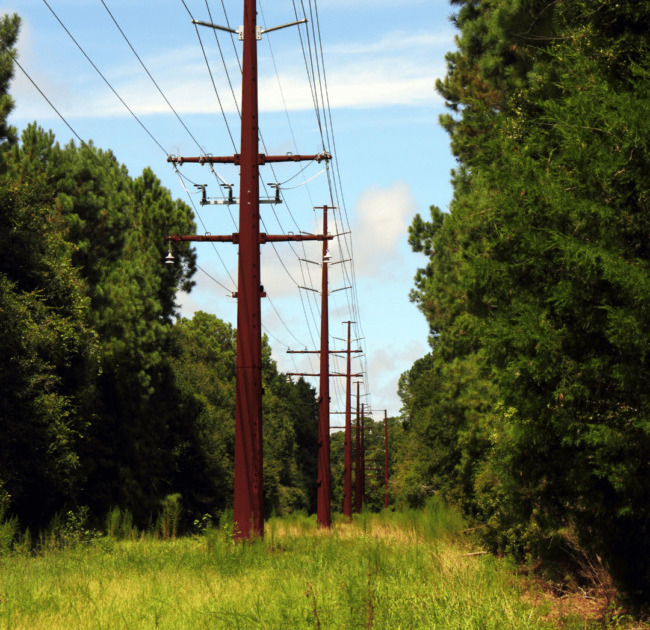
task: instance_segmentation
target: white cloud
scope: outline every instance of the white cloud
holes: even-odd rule
[[[226,321],[236,321],[236,300],[232,298],[230,287],[235,288],[231,280],[225,273],[222,268],[220,272],[211,269],[207,269],[199,263],[205,270],[198,269],[194,276],[195,286],[190,293],[178,292],[177,301],[181,315],[190,319],[197,310],[215,314]]]
[[[433,88],[436,79],[444,73],[443,54],[452,41],[450,32],[439,33],[393,31],[377,39],[330,45],[324,50],[329,105],[333,108],[402,106],[416,106],[441,102]],[[80,69],[69,75],[61,72],[61,64],[46,65],[47,51],[35,48],[39,34],[30,30],[30,23],[25,23],[19,48],[28,72],[51,101],[67,118],[130,116],[129,112],[100,77],[81,57],[81,53],[72,53]],[[178,114],[213,114],[218,106],[210,76],[196,45],[183,45],[176,48],[153,52],[139,51],[147,67]],[[313,109],[313,96],[305,73],[304,60],[293,50],[278,48],[274,53],[274,64],[260,50],[259,111],[303,111]],[[140,65],[133,57],[121,62],[96,55],[90,50],[90,56],[130,108],[138,115],[171,114],[169,107]],[[211,66],[221,104],[228,114],[238,111],[233,96],[239,101],[239,68],[233,58],[227,63],[233,90],[222,65],[214,60]],[[22,76],[17,82],[16,94],[20,107],[15,115],[25,119],[45,119],[57,116]],[[219,59],[218,51],[207,48],[208,59]],[[274,66],[280,69],[279,77],[273,71]]]
[[[412,341],[403,347],[390,346],[377,350],[369,350],[368,367],[369,372],[373,377],[373,406],[377,409],[387,409],[389,415],[397,415],[401,407],[401,402],[397,393],[398,387],[398,381],[401,374],[410,368],[417,359],[425,355],[428,351],[426,340],[422,342]]]
[[[354,251],[357,274],[363,276],[374,276],[389,271],[391,267],[402,255],[398,246],[404,239],[409,221],[417,210],[417,204],[409,186],[404,181],[398,181],[388,188],[373,187],[366,190],[359,199],[355,208],[354,235]]]
[[[393,8],[395,5],[395,0],[322,0],[318,3],[321,10],[330,9],[339,9],[344,6],[346,9],[357,8],[371,8],[376,10],[381,7]],[[438,4],[446,8],[448,7],[448,0],[400,0],[399,5],[402,9],[413,6],[423,5]]]
[[[451,30],[437,33],[426,30],[420,31],[393,31],[384,34],[380,39],[361,41],[348,41],[327,46],[325,52],[326,59],[341,55],[369,56],[394,56],[398,54],[408,56],[412,55],[414,51],[419,50],[425,54],[430,54],[434,51],[446,50],[454,43],[454,34]]]

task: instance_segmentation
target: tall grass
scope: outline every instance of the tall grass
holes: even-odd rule
[[[505,564],[488,556],[467,558],[459,532],[463,525],[458,517],[436,503],[421,512],[360,514],[351,521],[338,516],[331,530],[319,530],[313,517],[300,514],[267,522],[265,539],[235,544],[227,525],[208,528],[199,536],[161,540],[159,535],[125,536],[120,514],[112,516],[114,538],[95,538],[83,544],[42,551],[35,555],[12,551],[0,556],[0,628],[39,630],[121,628],[184,630],[202,628],[344,629],[368,628],[389,629],[537,630],[548,627],[533,608],[522,602],[514,578]]]

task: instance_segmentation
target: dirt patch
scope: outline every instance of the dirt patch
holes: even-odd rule
[[[541,613],[544,620],[557,624],[557,628],[563,628],[568,623],[577,619],[582,620],[585,624],[585,628],[618,628],[622,630],[650,630],[650,623],[634,619],[632,615],[622,607],[616,603],[615,595],[611,591],[600,592],[596,589],[587,589],[578,588],[574,590],[561,589],[556,585],[544,581],[540,579],[535,579],[524,593],[523,597],[525,601],[535,606]]]

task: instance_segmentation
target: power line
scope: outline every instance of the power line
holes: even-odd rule
[[[232,289],[230,289],[222,283],[217,279],[213,277],[210,273],[197,264],[197,268],[205,274],[205,275],[230,294],[232,294]]]
[[[48,0],[43,0],[44,3],[65,31],[95,70],[127,110],[165,155],[169,155],[168,151],[162,146],[140,119],[127,104],[118,93],[87,54],[55,12],[47,1]]]
[[[55,112],[72,133],[78,139],[82,146],[89,150],[94,159],[99,162],[99,160],[95,153],[91,148],[79,135],[66,119],[59,111],[32,78],[19,62],[11,51],[8,51],[12,60],[41,95]]]
[[[234,104],[238,113],[239,117],[241,117],[241,112],[239,106],[230,77],[221,46],[217,35],[217,31],[214,30],[215,41],[217,45],[230,89]],[[206,7],[211,24],[212,22],[212,14],[209,7],[208,0],[205,0]],[[225,11],[225,7],[222,0],[222,5],[228,26],[229,27],[227,16]],[[234,45],[234,39],[231,33],[230,37]]]
[[[203,43],[200,34],[197,24],[193,23],[206,65],[208,70],[215,94],[225,122],[227,130],[229,136],[234,150],[236,151],[236,144],[232,135],[221,100],[216,85]],[[193,22],[194,22],[194,18],[185,1],[186,0],[181,0],[182,3]]]
[[[108,13],[117,28],[149,77],[157,89],[178,120],[202,152],[204,151],[199,143],[168,99],[138,54],[114,16],[104,1],[105,0],[100,0],[102,4]]]
[[[293,339],[302,347],[304,344],[295,336],[291,330],[287,325],[281,316],[279,312],[273,303],[268,294],[266,295],[268,302],[272,308],[279,320]],[[290,346],[285,346],[288,348]]]

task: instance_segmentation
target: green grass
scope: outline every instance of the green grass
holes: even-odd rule
[[[343,629],[347,628],[500,630],[549,628],[537,610],[523,602],[509,565],[490,556],[470,557],[463,555],[470,550],[459,532],[459,518],[434,505],[425,512],[361,514],[351,521],[338,517],[331,531],[318,531],[314,519],[303,515],[282,519],[272,519],[266,524],[265,539],[235,545],[225,529],[209,529],[200,536],[163,541],[146,534],[135,540],[116,540],[108,537],[29,555],[22,551],[0,555],[0,627],[32,630],[135,629],[159,628],[173,630],[209,628],[245,629],[258,628],[288,629],[301,628]]]

